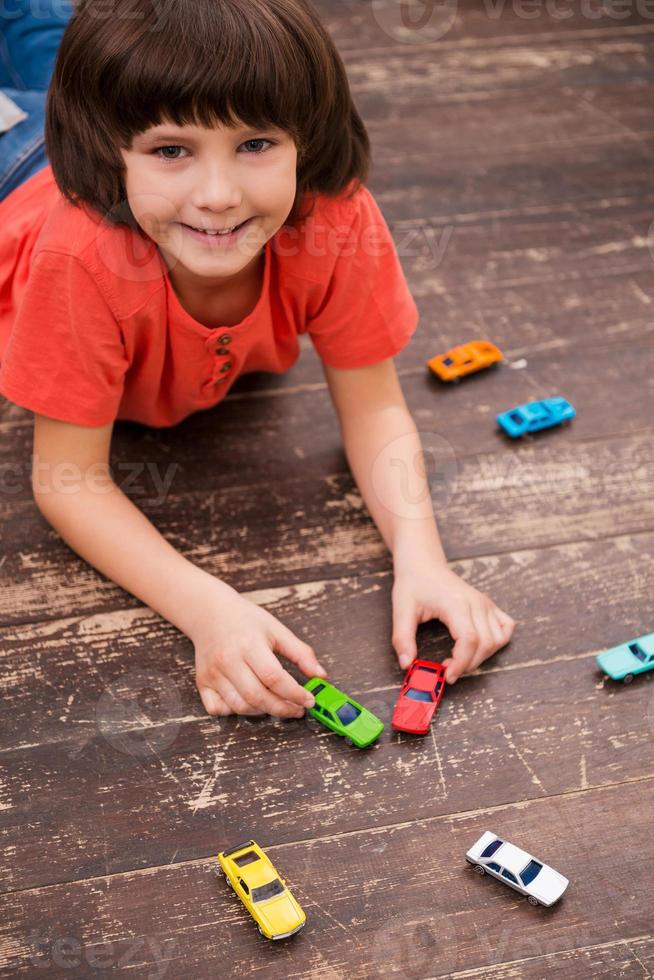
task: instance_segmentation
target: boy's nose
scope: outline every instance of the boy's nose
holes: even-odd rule
[[[198,214],[204,211],[211,212],[212,220],[228,224],[230,215],[239,214],[243,211],[242,205],[243,195],[235,180],[231,178],[228,170],[217,165],[212,165],[205,168],[196,185],[192,197],[192,203]]]

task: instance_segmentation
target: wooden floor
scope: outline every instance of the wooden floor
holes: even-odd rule
[[[1,685],[3,701],[0,765],[1,857],[0,960],[3,977],[309,978],[638,978],[654,976],[654,674],[624,688],[604,681],[595,668],[596,652],[653,629],[654,533],[654,231],[654,15],[590,16],[600,5],[557,4],[573,14],[566,20],[518,3],[461,4],[453,24],[437,23],[425,43],[368,3],[322,0],[320,8],[342,54],[375,151],[371,188],[389,222],[421,314],[421,327],[397,363],[408,401],[428,446],[446,450],[431,477],[444,544],[453,567],[512,614],[518,623],[512,645],[447,693],[430,736],[422,740],[385,732],[374,749],[361,753],[301,722],[208,718],[194,688],[191,642],[73,555],[39,515],[29,491],[31,415],[7,402],[2,407]],[[248,376],[222,405],[167,431],[119,423],[114,440],[114,477],[183,554],[261,603],[315,646],[333,681],[389,721],[401,675],[390,644],[392,565],[348,471],[317,357],[308,349],[287,376]],[[308,913],[307,929],[288,943],[268,944],[214,872],[216,851],[250,836],[266,846]],[[558,908],[537,910],[495,882],[479,879],[464,862],[465,849],[488,827],[527,847],[570,877],[570,890]],[[501,437],[493,424],[497,410],[553,392],[567,395],[579,411],[574,424],[514,446]],[[448,390],[429,378],[423,362],[446,347],[476,336],[488,336],[506,352],[508,364]],[[436,659],[451,649],[444,627],[434,622],[420,628],[419,651]]]

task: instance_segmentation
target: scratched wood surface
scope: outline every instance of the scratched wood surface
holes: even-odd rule
[[[605,682],[595,668],[596,652],[653,628],[651,598],[654,561],[654,399],[652,123],[654,12],[638,4],[551,4],[443,1],[420,33],[402,24],[395,4],[321,0],[320,9],[341,51],[374,146],[371,186],[391,229],[421,315],[418,333],[396,360],[405,393],[425,443],[431,486],[445,547],[454,568],[513,614],[518,624],[511,646],[447,692],[430,736],[422,741],[387,731],[373,749],[360,754],[309,722],[208,718],[194,689],[192,645],[170,625],[83,563],[41,518],[29,494],[32,416],[9,402],[0,404],[0,511],[2,522],[0,641],[3,724],[0,733],[0,971],[3,976],[62,976],[368,978],[638,978],[654,976],[651,900],[653,788],[654,676],[625,688]],[[224,403],[168,431],[119,422],[111,455],[115,479],[177,548],[264,606],[316,646],[333,679],[389,722],[401,674],[390,645],[392,565],[348,470],[319,362],[305,341],[301,359],[287,374],[242,377]],[[288,944],[266,944],[214,873],[216,850],[250,835],[264,843],[308,912],[308,927]],[[562,905],[535,910],[508,890],[470,874],[462,854],[485,828],[494,828],[552,862],[573,881]],[[580,412],[573,425],[515,445],[497,433],[493,416],[512,404],[556,391],[568,395]],[[453,388],[440,387],[424,370],[428,356],[473,336],[489,336],[504,349],[508,363]],[[419,628],[419,652],[437,660],[451,648],[445,628],[433,621]]]

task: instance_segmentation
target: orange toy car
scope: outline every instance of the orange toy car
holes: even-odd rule
[[[500,350],[491,342],[484,340],[476,340],[456,347],[427,361],[427,367],[443,381],[457,381],[463,376],[486,368],[503,360],[503,356]]]

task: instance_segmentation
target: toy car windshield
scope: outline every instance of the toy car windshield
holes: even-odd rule
[[[520,874],[520,878],[525,886],[531,883],[536,877],[542,869],[542,865],[537,861],[532,859],[526,867]]]
[[[354,721],[361,713],[361,711],[349,702],[347,702],[336,710],[336,714],[343,725],[347,725]]]
[[[635,642],[630,644],[629,645],[629,649],[634,656],[640,661],[644,663],[650,658],[640,646]]]
[[[264,901],[281,894],[285,891],[284,886],[278,878],[276,878],[262,886],[252,889],[252,901],[257,902]]]
[[[232,859],[238,867],[243,867],[248,865],[256,861],[260,860],[259,856],[253,851],[249,851]]]
[[[418,701],[431,702],[432,698],[430,692],[413,688],[409,688],[405,693],[406,697],[412,700]]]
[[[546,418],[552,415],[550,408],[543,402],[538,402],[528,406],[527,413],[533,420]]]
[[[503,843],[499,838],[497,838],[489,844],[487,846],[481,854],[481,858],[489,857],[496,852]]]

